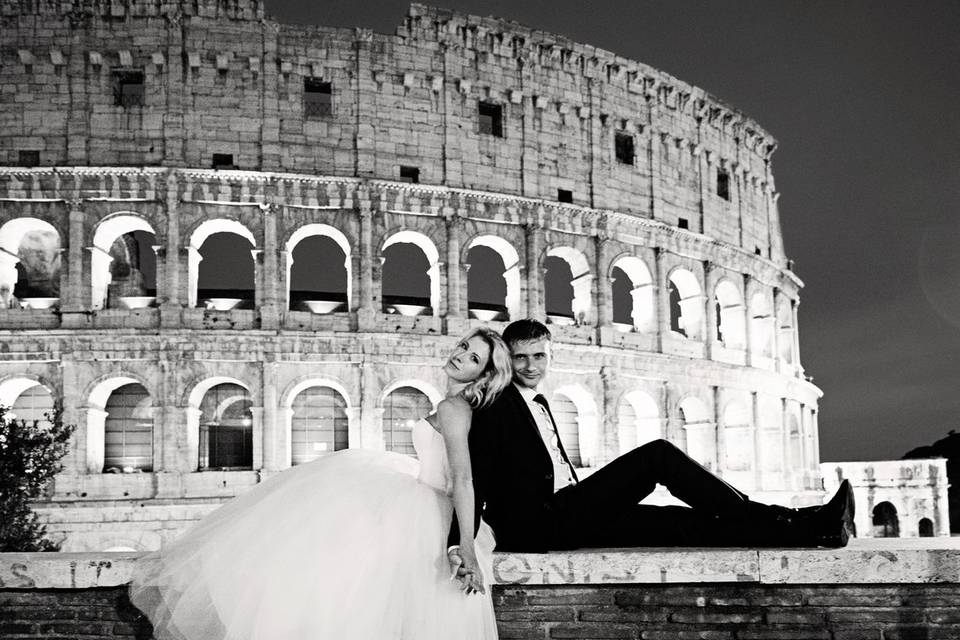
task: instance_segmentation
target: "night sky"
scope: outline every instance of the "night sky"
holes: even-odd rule
[[[628,2],[446,0],[439,6],[473,14],[499,16],[599,47],[658,68],[707,91],[753,117],[781,143],[773,158],[786,249],[805,285],[800,304],[801,362],[825,395],[820,408],[821,459],[825,461],[899,458],[912,447],[928,444],[960,426],[960,1],[904,2],[634,1]],[[406,1],[266,0],[268,13],[281,22],[369,28],[392,34],[407,12]]]

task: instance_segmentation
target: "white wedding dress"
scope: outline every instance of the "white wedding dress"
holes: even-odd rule
[[[413,439],[420,461],[395,453],[354,449],[342,451],[280,473],[213,512],[165,548],[138,561],[130,588],[131,601],[152,619],[156,640],[496,640],[497,633],[489,587],[492,570],[493,535],[483,523],[475,545],[488,594],[467,596],[458,590],[459,583],[451,580],[445,551],[452,511],[449,470],[442,436],[424,419],[414,426]]]

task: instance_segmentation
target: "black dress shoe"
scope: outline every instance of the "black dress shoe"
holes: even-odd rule
[[[826,503],[800,520],[807,520],[800,526],[805,526],[813,538],[813,542],[818,546],[830,547],[834,548],[846,546],[849,540],[854,534],[854,528],[855,502],[852,489],[848,480],[844,480],[833,497]]]

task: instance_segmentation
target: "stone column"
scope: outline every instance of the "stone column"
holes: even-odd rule
[[[165,166],[183,166],[186,162],[186,147],[190,140],[196,139],[189,135],[184,122],[183,109],[185,85],[184,80],[184,47],[183,36],[186,28],[180,24],[184,17],[169,13],[170,25],[165,31],[164,75],[166,80],[164,91],[166,102],[163,108],[163,150],[164,156],[162,162]],[[178,254],[170,250],[169,255],[174,257]]]
[[[610,259],[610,248],[611,242],[604,230],[595,237],[596,257],[595,269],[596,275],[595,281],[596,285],[595,297],[596,301],[596,322],[598,329],[611,326],[613,320],[612,305],[612,278],[607,276]]]
[[[753,461],[755,476],[754,486],[759,489],[764,489],[762,480],[763,470],[763,454],[761,444],[761,437],[762,427],[760,423],[759,397],[757,392],[753,391],[751,395],[753,433],[754,439],[753,445],[754,457]]]
[[[526,253],[526,265],[525,274],[526,278],[527,312],[528,317],[543,321],[546,315],[544,305],[541,296],[541,285],[543,278],[543,271],[539,263],[539,259],[544,243],[544,232],[537,219],[538,215],[532,214],[525,227]]]
[[[374,217],[371,200],[367,191],[358,189],[357,196],[357,208],[360,224],[359,261],[359,268],[356,274],[359,281],[359,298],[357,306],[358,325],[361,330],[375,330],[380,310],[380,292],[375,290],[374,273],[374,264],[380,259],[374,254],[373,239]]]
[[[618,400],[620,396],[621,386],[616,368],[608,366],[602,366],[600,372],[603,393],[602,420],[600,427],[600,443],[599,458],[594,465],[599,467],[615,459],[619,454],[619,423]]]
[[[712,359],[718,342],[717,330],[718,322],[715,287],[717,278],[715,277],[716,269],[715,265],[709,261],[704,261],[704,277],[705,333],[704,340],[706,347],[706,355],[707,359]]]
[[[781,333],[778,310],[778,301],[781,291],[775,287],[772,290],[772,304],[771,319],[769,323],[771,327],[771,354],[773,370],[777,372],[782,372],[784,368],[781,362],[780,351]]]
[[[252,422],[251,426],[252,434],[252,470],[258,470],[264,469],[264,443],[265,439],[264,428],[264,411],[262,407],[250,407]]]
[[[262,298],[257,306],[259,310],[261,322],[261,329],[270,330],[275,330],[279,328],[280,311],[280,288],[288,285],[287,278],[280,272],[277,233],[277,216],[279,207],[273,204],[261,205],[264,233],[263,241],[262,268],[260,283],[262,294]]]
[[[261,31],[262,35],[262,44],[260,66],[261,85],[260,89],[262,118],[260,128],[261,169],[265,171],[278,171],[282,169],[281,150],[279,139],[280,120],[279,99],[279,74],[278,65],[274,62],[278,56],[278,32],[269,22],[263,22]]]
[[[68,244],[66,254],[66,264],[61,273],[60,300],[60,307],[62,315],[62,326],[66,328],[82,328],[86,323],[85,309],[89,308],[90,290],[83,286],[84,272],[89,270],[89,259],[84,249],[86,215],[81,200],[72,200],[67,203],[69,213]]]
[[[285,443],[288,438],[288,433],[283,429],[283,425],[280,419],[278,403],[279,365],[276,361],[276,353],[264,354],[264,361],[262,365],[262,403],[263,407],[262,426],[263,439],[262,444],[263,450],[263,461],[262,468],[266,471],[278,471],[285,468],[284,459]]]
[[[355,73],[353,77],[355,91],[350,97],[353,102],[353,109],[357,112],[354,142],[355,154],[354,175],[359,177],[364,176],[373,176],[375,172],[376,148],[375,129],[373,123],[377,121],[377,87],[371,75],[373,34],[372,30],[356,28],[354,38],[355,60]]]
[[[162,265],[158,264],[157,301],[160,311],[161,328],[174,329],[181,327],[181,309],[186,297],[181,291],[181,283],[186,279],[181,275],[186,263],[186,255],[181,255],[181,241],[179,235],[179,188],[176,176],[171,170],[166,179],[166,195],[164,201],[164,214],[167,222],[165,244],[163,252]],[[163,279],[158,278],[162,272]]]
[[[666,251],[659,247],[654,247],[655,261],[655,276],[657,289],[655,297],[657,309],[657,323],[658,349],[662,351],[665,336],[670,335],[671,327],[669,290],[669,284],[666,278],[667,265],[665,264],[667,257]]]
[[[446,256],[446,273],[447,281],[446,302],[447,310],[445,315],[449,318],[462,318],[465,314],[461,305],[462,297],[462,290],[460,252],[462,229],[462,220],[456,212],[448,212],[445,218],[447,251]]]
[[[791,312],[792,316],[791,320],[793,324],[793,346],[792,344],[794,358],[793,365],[795,373],[798,377],[803,377],[804,371],[800,361],[799,336],[798,311],[799,300],[791,300]]]
[[[752,297],[751,275],[743,275],[744,279],[744,306],[743,304],[745,321],[744,328],[744,333],[746,362],[747,366],[755,366],[756,359],[755,346],[753,342],[753,333],[754,329],[753,324],[751,299]]]

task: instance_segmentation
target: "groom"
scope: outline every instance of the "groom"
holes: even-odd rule
[[[842,547],[851,533],[854,505],[851,490],[847,482],[825,506],[796,509],[757,503],[701,466],[668,441],[658,440],[639,446],[579,481],[561,442],[548,402],[538,390],[549,369],[551,358],[551,333],[541,322],[528,319],[511,322],[502,335],[512,354],[514,380],[493,404],[474,413],[469,442],[476,499],[475,528],[482,516],[495,532],[498,550],[537,552],[589,547],[682,546],[727,546]],[[658,483],[689,506],[655,506],[638,504]],[[451,564],[457,565],[458,526],[454,520],[449,539]]]

